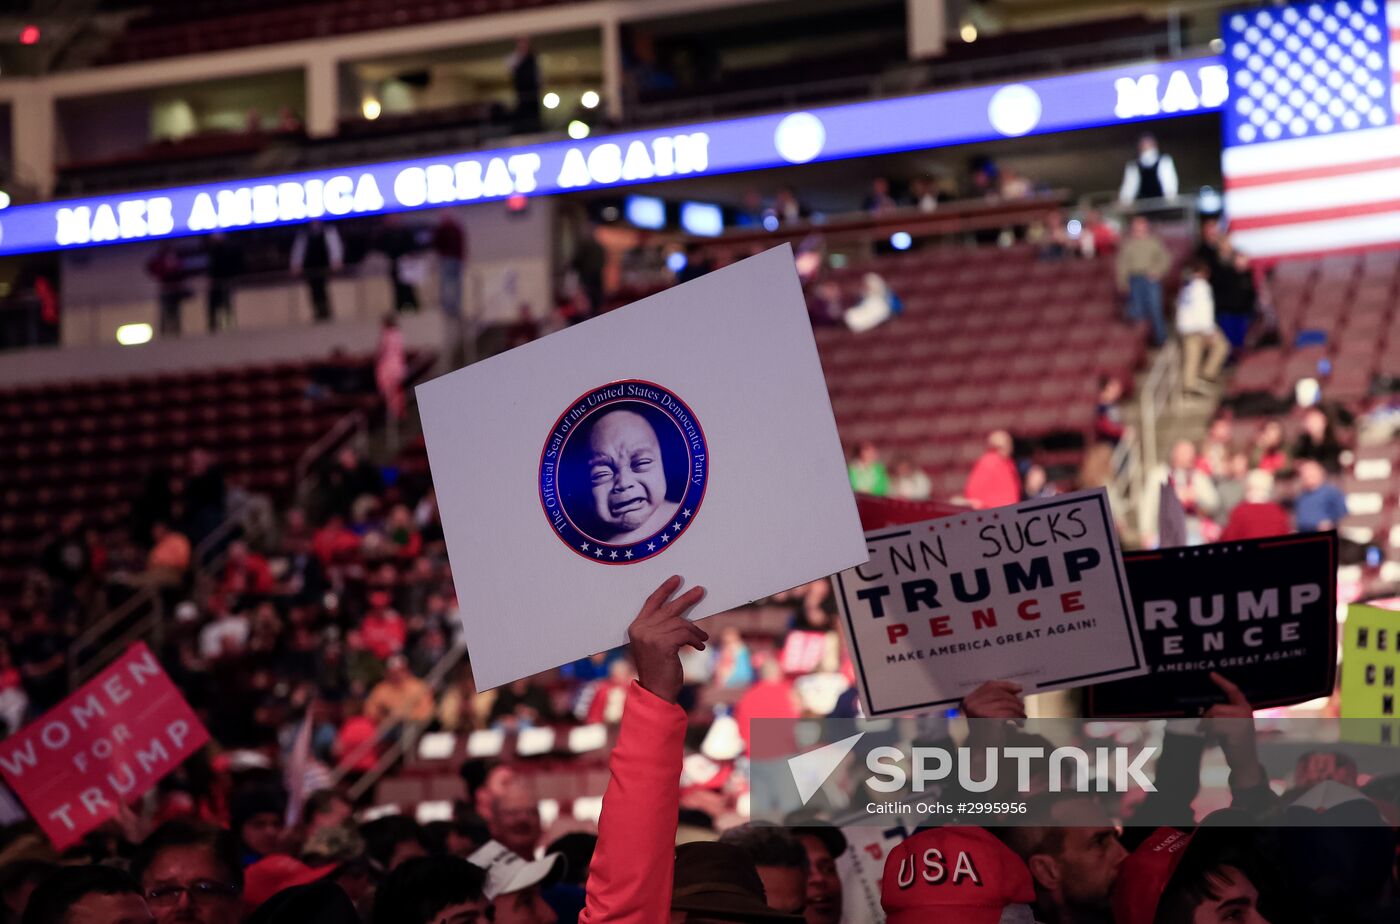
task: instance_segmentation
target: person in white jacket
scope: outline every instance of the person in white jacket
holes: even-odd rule
[[[1216,324],[1214,302],[1209,278],[1210,270],[1206,261],[1197,259],[1189,265],[1190,278],[1180,292],[1176,315],[1176,326],[1183,345],[1183,389],[1196,393],[1202,389],[1200,379],[1213,380],[1217,378],[1230,352],[1230,343]]]
[[[862,333],[878,326],[900,312],[898,300],[889,289],[884,279],[876,273],[866,273],[863,278],[864,295],[859,303],[845,311],[843,317],[846,324],[853,332]]]

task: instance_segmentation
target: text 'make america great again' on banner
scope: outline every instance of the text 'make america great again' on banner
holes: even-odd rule
[[[1239,687],[1255,708],[1290,705],[1330,695],[1335,681],[1337,641],[1336,604],[1337,536],[1328,532],[1126,554],[1125,563],[1150,672],[1145,676],[1097,685],[1086,690],[1086,715],[1093,717],[1177,717],[1198,715],[1225,697],[1208,675],[1214,670]]]
[[[210,736],[147,647],[138,643],[88,683],[0,744],[0,773],[60,851],[117,813],[119,804],[137,799],[208,741]]]

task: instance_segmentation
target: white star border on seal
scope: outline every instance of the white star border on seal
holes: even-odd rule
[[[657,539],[662,543],[661,549],[668,547],[671,539],[679,536],[688,526],[688,522],[683,523],[678,520],[654,536],[644,545],[640,544],[627,548],[621,552],[621,560],[626,561],[633,561],[637,555],[648,556],[658,552]],[[608,560],[619,560],[619,554],[617,550],[611,550],[607,556]],[[689,509],[685,509],[679,514],[688,520],[694,512]],[[594,556],[601,556],[601,546],[597,546],[594,552]]]

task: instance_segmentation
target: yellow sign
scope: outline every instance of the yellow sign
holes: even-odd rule
[[[1391,744],[1400,742],[1400,612],[1353,604],[1349,607],[1343,635],[1342,654],[1341,719],[1362,719],[1374,721],[1347,723],[1345,737],[1355,739],[1358,735],[1378,743]]]

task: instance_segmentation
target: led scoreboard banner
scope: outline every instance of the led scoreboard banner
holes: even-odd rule
[[[603,136],[585,142],[565,141],[260,178],[17,206],[0,211],[0,255],[104,245],[119,242],[180,237],[211,232],[499,200],[515,195],[544,195],[986,141],[1220,110],[1228,95],[1227,70],[1216,56],[1167,62],[1155,62],[1025,81]]]

